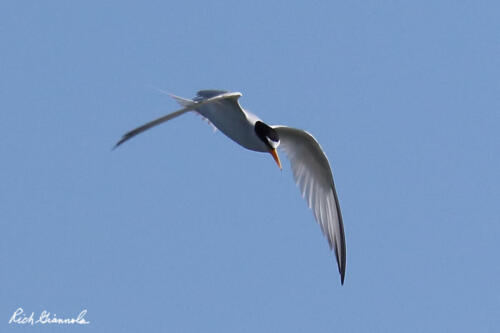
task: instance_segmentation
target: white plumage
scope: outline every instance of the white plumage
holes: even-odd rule
[[[115,148],[136,135],[150,128],[190,111],[196,112],[209,121],[212,125],[234,141],[247,149],[260,152],[269,152],[281,169],[281,164],[276,151],[277,147],[281,148],[290,160],[295,181],[308,205],[313,211],[314,215],[336,256],[342,284],[345,276],[346,257],[345,238],[341,212],[332,174],[328,160],[321,147],[312,135],[302,130],[284,126],[269,126],[262,122],[258,117],[242,108],[238,101],[242,93],[217,90],[204,90],[199,92],[193,100],[171,95],[184,108],[152,121],[126,133],[116,145]]]

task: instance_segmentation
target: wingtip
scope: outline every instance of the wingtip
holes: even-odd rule
[[[345,275],[345,251],[343,251],[344,255],[343,253],[342,259],[337,256],[337,260],[338,268],[341,280],[341,285],[344,285]],[[342,260],[339,260],[340,259]]]
[[[341,285],[344,285],[345,275],[345,260],[342,265],[339,266],[339,271],[341,279]]]
[[[128,139],[126,136],[124,136],[112,147],[112,151],[113,151],[117,148],[124,142]]]
[[[113,146],[111,150],[113,151],[118,147],[120,146],[122,142],[121,141],[121,140],[118,142]]]
[[[112,150],[114,150],[125,142],[129,140],[131,138],[137,134],[138,133],[133,133],[136,131],[134,130],[129,132],[128,132],[124,134],[121,138],[115,145]]]

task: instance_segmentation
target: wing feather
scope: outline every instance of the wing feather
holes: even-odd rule
[[[143,132],[162,123],[163,123],[181,115],[189,111],[197,111],[197,109],[205,105],[221,101],[237,101],[238,98],[241,97],[241,93],[237,92],[231,93],[225,92],[220,94],[216,94],[208,98],[200,100],[192,100],[186,99],[173,95],[171,95],[177,102],[183,106],[182,109],[166,115],[149,122],[130,131],[124,134],[114,147],[113,150],[119,146],[126,141]]]
[[[290,161],[294,179],[301,193],[308,205],[313,211],[314,216],[321,228],[323,233],[326,237],[330,246],[335,252],[342,283],[344,282],[346,261],[346,253],[345,238],[342,217],[331,170],[328,160],[321,147],[312,135],[302,130],[283,126],[273,126],[280,138],[280,147],[285,153]]]

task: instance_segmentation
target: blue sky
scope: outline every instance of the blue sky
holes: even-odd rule
[[[3,2],[0,6],[0,152],[2,156],[0,198],[0,331],[179,332],[348,332],[497,331],[500,323],[499,275],[500,187],[499,125],[500,121],[500,6],[495,1],[383,2],[349,1],[274,2],[262,1],[206,3],[198,1],[104,2]],[[281,173],[269,155],[246,151],[193,115],[187,115],[137,137],[113,152],[111,148],[124,132],[178,107],[161,89],[187,98],[208,87],[242,92],[241,104],[271,124],[284,124],[309,130],[320,141],[332,165],[344,218],[347,246],[346,284],[341,287],[334,256],[294,184],[288,162]],[[69,318],[87,308],[88,327],[8,325],[9,318],[18,307],[37,315],[44,310]]]

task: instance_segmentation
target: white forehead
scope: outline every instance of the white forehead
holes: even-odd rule
[[[272,140],[268,137],[266,137],[267,140],[270,146],[275,149],[278,148],[278,147],[280,143],[279,139],[277,142]]]

